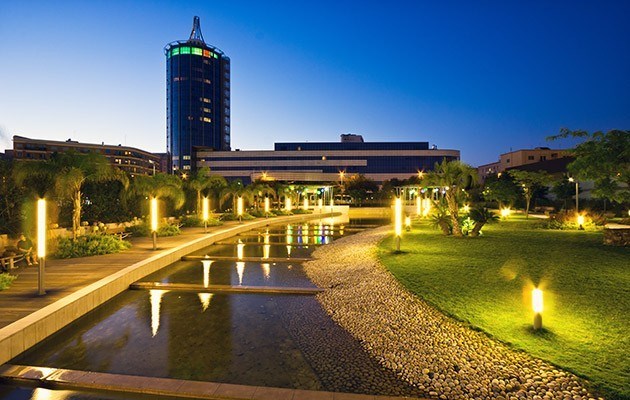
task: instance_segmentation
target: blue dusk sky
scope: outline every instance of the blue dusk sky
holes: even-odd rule
[[[165,57],[162,49],[168,42],[189,37],[193,15],[198,15],[206,42],[223,50],[231,58],[232,149],[271,149],[276,141],[338,141],[340,133],[361,133],[367,141],[427,141],[441,148],[460,149],[463,160],[474,165],[494,162],[502,152],[537,146],[566,147],[572,143],[544,141],[564,127],[589,130],[630,129],[630,1],[407,1],[256,1],[31,1],[0,0],[0,151],[11,147],[11,135],[51,139],[129,145],[155,152],[165,152]]]

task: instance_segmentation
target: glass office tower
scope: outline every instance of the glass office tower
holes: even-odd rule
[[[200,29],[199,18],[194,16],[192,31],[189,40],[169,43],[165,48],[167,71],[167,149],[170,173],[195,169],[194,148],[200,148],[225,151],[230,150],[230,59],[220,50],[205,43]]]

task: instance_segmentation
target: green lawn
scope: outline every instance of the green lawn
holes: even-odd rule
[[[460,239],[444,236],[424,222],[415,224],[411,233],[403,233],[401,254],[394,254],[392,236],[381,242],[379,252],[381,260],[403,285],[441,310],[482,330],[502,341],[589,379],[610,397],[630,398],[630,249],[602,246],[602,232],[588,231],[555,231],[536,229],[537,220],[514,219],[485,227],[481,237]],[[532,329],[531,290],[535,285],[544,290],[543,333],[534,333]]]

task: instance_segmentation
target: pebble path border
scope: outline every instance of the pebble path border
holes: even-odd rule
[[[378,242],[390,232],[389,226],[342,238],[314,252],[315,260],[304,263],[305,272],[316,285],[327,290],[316,296],[324,309],[336,322],[361,342],[364,348],[386,368],[393,370],[402,380],[418,388],[425,396],[442,399],[522,399],[547,400],[552,399],[577,400],[597,398],[585,386],[583,380],[548,363],[513,349],[443,314],[405,289],[378,261],[376,250]]]

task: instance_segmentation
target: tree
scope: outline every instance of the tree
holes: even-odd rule
[[[178,176],[160,173],[151,176],[147,175],[136,175],[133,179],[128,195],[133,196],[143,196],[151,198],[168,199],[173,202],[173,206],[177,209],[181,208],[185,201],[185,197],[182,180]]]
[[[598,131],[591,134],[581,130],[572,131],[566,128],[562,128],[559,135],[551,136],[547,140],[553,140],[570,137],[587,139],[576,146],[571,150],[575,160],[568,165],[568,171],[579,180],[590,180],[594,182],[593,196],[602,198],[621,203],[630,201],[630,130],[611,130],[606,133]]]
[[[222,190],[220,196],[220,205],[222,206],[228,199],[232,199],[232,213],[236,214],[237,210],[237,198],[241,196],[244,200],[253,201],[253,194],[250,188],[244,186],[240,178],[235,180],[231,181]]]
[[[499,220],[498,216],[488,209],[484,207],[475,207],[470,211],[469,216],[475,223],[473,228],[470,232],[470,236],[475,237],[479,235],[482,227],[486,224],[490,224]]]
[[[202,205],[202,194],[209,191],[216,193],[228,185],[226,181],[222,176],[216,175],[212,175],[209,167],[203,167],[196,172],[195,172],[188,182],[187,186],[196,192],[196,213],[200,216]]]
[[[503,205],[511,205],[515,203],[520,194],[519,189],[510,174],[501,174],[500,176],[494,177],[488,177],[485,182],[485,186],[482,194],[485,200],[498,202],[500,206]]]
[[[118,180],[127,188],[128,179],[124,172],[112,166],[103,155],[96,153],[81,154],[71,151],[64,153],[54,153],[50,159],[43,161],[23,161],[16,164],[14,175],[16,182],[20,185],[33,178],[42,178],[51,181],[54,194],[61,200],[69,199],[72,203],[72,226],[73,240],[77,238],[81,221],[82,199],[82,187],[89,182],[95,183]]]
[[[558,200],[563,201],[563,208],[566,209],[567,207],[567,201],[574,196],[576,191],[574,183],[569,181],[567,177],[563,175],[562,179],[555,181],[551,191],[556,197]]]
[[[441,187],[445,193],[445,197],[452,224],[452,232],[454,236],[462,237],[463,235],[459,220],[459,216],[460,200],[465,197],[467,188],[468,188],[477,181],[478,177],[476,169],[458,160],[450,161],[444,160],[440,163],[436,163],[433,171],[431,171],[425,174],[425,180],[430,185]]]
[[[260,181],[255,181],[250,186],[250,190],[253,196],[255,208],[258,209],[259,207],[260,200],[266,197],[275,197],[276,191],[269,185]]]
[[[527,219],[530,207],[530,202],[534,195],[536,190],[550,182],[551,178],[546,171],[527,171],[514,169],[508,171],[508,172],[522,189],[525,200],[526,212],[526,217]]]
[[[361,205],[362,200],[366,198],[368,193],[374,193],[378,191],[378,186],[374,180],[367,178],[364,175],[361,174],[352,176],[344,181],[344,187],[346,192],[352,199],[357,205]]]
[[[15,235],[21,230],[21,226],[23,219],[23,214],[20,210],[20,206],[24,201],[25,196],[23,191],[17,186],[12,178],[13,163],[5,160],[0,160],[0,234],[7,233]]]

